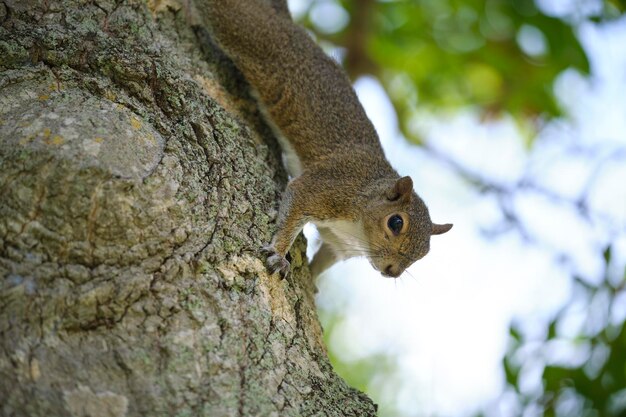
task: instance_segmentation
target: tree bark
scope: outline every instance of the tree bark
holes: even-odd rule
[[[327,358],[314,305],[314,288],[304,256],[304,242],[301,238],[291,252],[293,273],[287,281],[267,274],[258,249],[272,238],[278,198],[286,182],[277,145],[250,95],[245,82],[227,58],[215,48],[187,1],[163,0],[136,1],[0,0],[0,301],[0,411],[3,416],[374,416],[374,404],[334,374]]]

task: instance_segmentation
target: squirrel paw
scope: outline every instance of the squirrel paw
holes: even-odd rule
[[[275,252],[274,248],[268,247],[263,247],[262,252],[268,255],[266,263],[268,269],[271,275],[279,271],[281,278],[285,279],[288,277],[290,270],[290,264],[288,260],[283,256]]]

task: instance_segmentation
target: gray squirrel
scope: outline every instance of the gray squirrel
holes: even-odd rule
[[[436,224],[431,221],[427,207],[414,190],[410,176],[400,177],[385,158],[376,132],[360,103],[344,71],[322,51],[305,31],[292,22],[285,0],[205,0],[200,8],[202,17],[209,23],[211,34],[253,87],[266,116],[278,136],[291,179],[286,187],[279,210],[278,229],[270,245],[265,248],[269,272],[287,276],[290,266],[286,254],[305,224],[311,222],[317,226],[323,243],[311,262],[312,275],[316,276],[339,260],[357,256],[366,256],[374,268],[386,277],[398,277],[413,263],[427,254],[431,235],[439,235],[451,229],[451,224]]]

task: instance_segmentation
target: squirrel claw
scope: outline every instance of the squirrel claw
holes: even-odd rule
[[[272,274],[279,272],[282,280],[283,279],[287,278],[290,272],[290,264],[288,260],[284,257],[272,250],[268,250],[267,248],[263,248],[263,251],[269,254],[266,262],[268,270]]]

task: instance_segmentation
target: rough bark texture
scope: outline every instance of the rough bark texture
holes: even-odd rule
[[[0,413],[4,416],[313,416],[374,416],[373,403],[337,377],[328,363],[313,302],[314,287],[303,259],[301,240],[291,252],[294,273],[288,281],[267,275],[258,249],[272,237],[277,199],[286,182],[277,149],[242,79],[229,61],[212,45],[204,29],[193,22],[193,5],[169,0],[129,1],[7,0],[0,2],[0,373]]]

